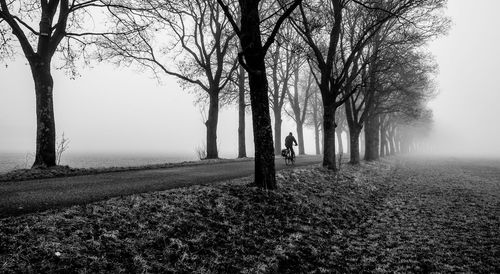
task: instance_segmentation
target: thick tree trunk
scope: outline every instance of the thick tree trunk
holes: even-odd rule
[[[323,166],[329,169],[337,171],[336,163],[335,150],[335,108],[332,103],[332,105],[324,105],[323,128],[324,143],[323,148],[324,149]]]
[[[351,106],[351,100],[348,100],[345,105],[346,118],[349,130],[348,129],[349,140],[349,144],[350,164],[360,164],[360,149],[359,142],[360,134],[362,129],[362,125],[355,121],[355,116],[353,110]]]
[[[339,149],[338,150],[340,154],[344,154],[343,145],[342,135],[342,131],[336,129],[336,133],[338,145]]]
[[[379,160],[379,134],[380,124],[378,116],[371,116],[366,119],[365,124],[365,160],[370,161]]]
[[[356,128],[350,129],[350,146],[351,150],[350,151],[350,163],[353,164],[359,164],[360,162],[360,152],[359,147],[360,147],[359,143],[361,130],[360,126]]]
[[[299,138],[297,138],[299,149],[299,155],[305,155],[304,139],[303,126],[303,122],[296,122],[297,136]]]
[[[207,159],[218,159],[217,140],[217,131],[219,108],[219,94],[218,90],[212,89],[210,92],[209,100],[209,104],[208,119],[205,124],[207,128],[207,146],[206,144],[207,150]]]
[[[36,141],[36,151],[35,160],[32,168],[42,168],[56,166],[56,133],[54,113],[53,102],[53,79],[51,75],[50,62],[37,57],[30,61],[30,65],[35,85],[36,103],[37,128]]]
[[[281,109],[279,109],[279,110],[275,108],[274,113],[274,119],[275,121],[274,128],[275,140],[274,138],[275,146],[275,155],[279,155],[281,152],[281,132],[282,120]]]
[[[248,1],[240,0],[241,14],[241,31],[240,40],[244,55],[249,76],[250,95],[252,112],[255,152],[255,182],[257,186],[267,189],[276,189],[275,168],[272,129],[269,108],[268,85],[264,57],[265,59],[265,52],[263,48],[260,34],[259,1]]]
[[[255,181],[258,186],[267,189],[276,189],[275,169],[273,147],[273,142],[271,126],[271,121],[269,113],[269,103],[267,95],[267,80],[265,74],[264,59],[260,65],[262,74],[250,75],[250,88],[254,91],[251,95],[251,99],[253,123],[255,154]],[[259,65],[255,63],[254,67],[259,67]]]
[[[246,107],[245,100],[245,73],[244,69],[240,66],[239,71],[239,77],[238,81],[239,95],[238,114],[239,118],[238,133],[238,158],[243,158],[247,157],[246,151],[245,128],[245,111]]]

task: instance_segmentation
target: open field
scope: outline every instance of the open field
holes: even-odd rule
[[[207,186],[198,186],[113,198],[106,201],[14,217],[0,219],[0,272],[101,272],[177,272],[192,273],[229,272],[234,273],[375,272],[471,272],[500,273],[500,161],[473,161],[452,159],[391,158],[387,160],[354,166],[344,165],[340,176],[317,167],[282,170],[278,176],[279,190],[272,192],[261,191],[250,185],[251,178],[238,179]]]

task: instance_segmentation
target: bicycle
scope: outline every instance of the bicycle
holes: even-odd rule
[[[281,153],[284,158],[286,166],[287,165],[294,165],[295,159],[295,155],[293,155],[290,149],[286,148],[282,150],[282,153]]]

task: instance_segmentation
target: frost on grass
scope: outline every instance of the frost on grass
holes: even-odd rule
[[[309,269],[323,266],[326,270],[333,264],[329,251],[338,251],[337,238],[342,237],[342,230],[351,227],[364,218],[370,211],[372,201],[378,190],[369,183],[365,185],[355,184],[347,177],[338,176],[318,168],[282,171],[278,176],[279,190],[274,192],[266,192],[250,186],[251,178],[236,180],[209,187],[199,186],[167,191],[116,198],[103,202],[14,218],[2,219],[0,226],[0,271],[10,272],[39,270],[44,272],[63,271],[70,269],[94,272],[121,271],[184,272],[265,272],[274,270]]]
[[[0,173],[0,182],[21,181],[62,177],[66,177],[107,173],[128,171],[141,170],[161,169],[168,168],[214,164],[227,162],[244,161],[248,161],[252,158],[242,158],[238,159],[209,159],[201,161],[187,161],[176,163],[171,163],[157,164],[137,166],[115,167],[82,168],[75,168],[68,166],[60,165],[48,168],[22,169],[15,169],[6,173]]]
[[[266,192],[250,186],[251,178],[235,180],[212,186],[199,186],[111,199],[107,201],[60,210],[0,220],[0,272],[128,272],[241,273],[364,272],[413,272],[418,271],[455,272],[498,272],[499,264],[498,200],[488,199],[478,200],[452,180],[459,180],[453,172],[442,174],[437,167],[426,178],[422,170],[413,170],[404,166],[394,169],[387,163],[369,163],[360,167],[344,166],[342,174],[337,175],[320,168],[308,168],[282,171],[277,175],[279,191]]]

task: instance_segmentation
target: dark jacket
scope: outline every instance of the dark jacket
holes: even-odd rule
[[[297,144],[297,142],[295,138],[293,137],[295,136],[288,135],[285,139],[285,146],[288,147],[292,147],[293,145],[294,142],[296,146]]]

